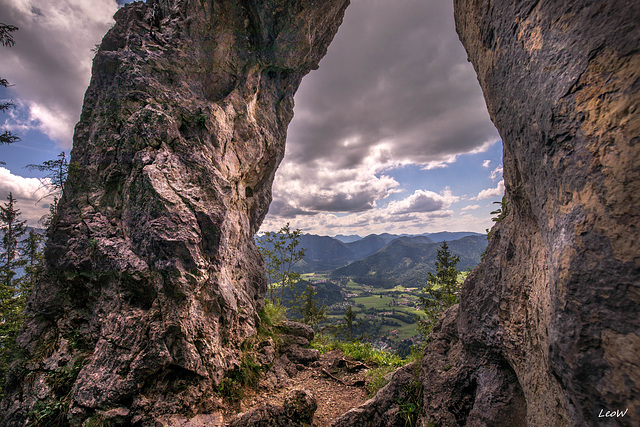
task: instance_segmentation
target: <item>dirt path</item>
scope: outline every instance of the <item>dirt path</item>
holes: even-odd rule
[[[339,349],[320,355],[320,360],[303,369],[282,388],[274,391],[264,391],[245,399],[241,406],[243,412],[247,411],[264,404],[282,405],[285,394],[292,389],[306,389],[312,392],[318,404],[318,408],[314,416],[313,427],[329,427],[332,421],[350,409],[359,406],[367,400],[366,391],[364,387],[367,369],[361,363],[346,359]]]

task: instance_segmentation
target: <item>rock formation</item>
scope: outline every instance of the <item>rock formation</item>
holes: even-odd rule
[[[312,424],[314,414],[317,408],[317,403],[313,395],[310,391],[301,389],[296,389],[290,391],[285,398],[284,404],[279,406],[268,404],[264,405],[240,415],[229,423],[229,427],[301,427],[308,426]]]
[[[455,0],[456,27],[478,76],[492,119],[504,140],[505,217],[496,225],[484,259],[464,283],[460,306],[449,311],[434,332],[434,340],[426,349],[419,378],[423,385],[421,421],[442,425],[529,425],[533,426],[636,425],[640,416],[640,251],[638,230],[640,217],[640,4],[633,0],[604,2],[572,1]],[[335,425],[394,425],[392,416],[399,403],[381,392],[373,401],[344,415]],[[401,375],[394,387],[407,383]]]
[[[266,281],[253,238],[269,206],[273,176],[283,156],[287,126],[293,115],[293,96],[303,76],[317,67],[341,21],[348,1],[280,0],[276,1],[151,0],[129,4],[117,12],[115,26],[106,34],[94,59],[92,78],[75,132],[69,177],[48,237],[45,273],[28,304],[28,320],[18,341],[25,350],[25,358],[11,369],[7,396],[2,405],[2,425],[69,423],[74,426],[97,417],[102,421],[128,425],[153,425],[155,418],[169,414],[205,414],[215,409],[212,393],[225,374],[239,364],[239,346],[245,338],[253,334],[266,289]]]

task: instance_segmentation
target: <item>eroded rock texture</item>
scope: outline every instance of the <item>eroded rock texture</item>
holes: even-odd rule
[[[503,139],[507,215],[495,228],[485,259],[464,284],[459,309],[450,311],[436,330],[434,342],[427,348],[420,375],[424,396],[422,421],[443,425],[529,425],[533,426],[636,425],[640,416],[640,247],[638,243],[640,220],[640,6],[637,1],[570,1],[455,0],[455,15],[458,32],[478,75],[491,116]],[[380,413],[391,413],[397,402],[378,400],[369,404]],[[349,412],[350,421],[358,425],[381,425]],[[604,417],[608,411],[627,411],[623,417]]]
[[[318,65],[342,19],[348,0],[149,0],[128,5],[118,11],[115,25],[105,36],[94,60],[92,79],[75,133],[70,175],[46,248],[46,278],[39,283],[28,306],[30,318],[19,341],[26,351],[25,361],[14,367],[3,409],[2,426],[42,422],[80,424],[94,415],[109,423],[152,425],[155,416],[177,413],[184,415],[206,413],[216,408],[212,392],[225,373],[239,364],[238,347],[253,332],[266,289],[266,281],[253,238],[268,208],[275,170],[283,156],[287,126],[293,115],[293,96],[303,76]]]

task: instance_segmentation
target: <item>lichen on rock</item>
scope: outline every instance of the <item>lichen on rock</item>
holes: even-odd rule
[[[48,235],[45,273],[28,304],[28,320],[18,342],[28,353],[14,376],[2,407],[4,425],[22,425],[45,413],[37,408],[50,408],[48,417],[78,425],[94,416],[113,416],[113,422],[148,424],[158,415],[206,413],[214,409],[213,391],[226,372],[239,365],[239,344],[254,332],[266,289],[262,261],[252,239],[268,209],[274,173],[283,156],[287,126],[293,115],[293,96],[303,76],[317,67],[342,19],[348,1],[241,1],[150,0],[126,5],[115,14],[116,25],[106,34],[94,59],[91,82],[85,96],[80,122],[76,126],[69,179]],[[61,372],[68,373],[63,387],[54,385]]]

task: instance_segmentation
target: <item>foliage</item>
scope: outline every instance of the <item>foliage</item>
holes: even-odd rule
[[[299,248],[301,235],[300,229],[291,230],[289,223],[288,223],[277,232],[266,232],[261,240],[258,241],[258,248],[265,262],[265,271],[267,275],[269,290],[268,297],[273,304],[282,305],[285,290],[291,291],[292,286],[300,280],[300,273],[294,270],[294,265],[299,261],[303,259],[306,251],[304,248]],[[281,291],[279,297],[274,293],[276,283]]]
[[[321,336],[316,336],[310,346],[316,349],[323,353],[337,349],[341,350],[345,356],[355,359],[374,366],[389,366],[398,367],[403,365],[407,362],[392,352],[387,352],[373,348],[370,343],[357,341],[353,342],[347,342],[338,340],[334,338]]]
[[[58,398],[50,398],[45,401],[37,401],[29,415],[30,421],[29,425],[38,426],[50,426],[65,425],[67,420],[67,414],[71,400],[71,391],[79,373],[89,360],[86,354],[78,354],[63,368],[48,375],[47,384],[53,393]]]
[[[280,324],[286,320],[286,308],[281,305],[274,305],[269,300],[265,300],[265,305],[259,313],[260,323],[258,326],[258,335],[263,336],[273,336],[273,326]]]
[[[428,342],[433,328],[445,310],[450,307],[459,302],[459,292],[457,263],[459,262],[459,257],[451,254],[445,240],[438,251],[436,265],[436,274],[428,272],[428,278],[427,283],[423,289],[423,295],[421,299],[426,318],[418,320],[418,330],[422,333],[425,338],[425,342]]]
[[[244,398],[245,388],[252,388],[256,387],[259,381],[261,373],[262,365],[256,362],[252,354],[244,353],[240,365],[233,370],[227,373],[225,377],[217,387],[217,392],[230,403],[237,403]]]
[[[412,365],[413,377],[408,383],[403,386],[404,390],[403,397],[398,399],[396,403],[399,407],[399,411],[404,421],[404,427],[413,427],[418,425],[418,419],[422,411],[423,403],[423,385],[420,379],[421,359]]]
[[[303,294],[301,300],[298,310],[301,314],[303,323],[307,324],[315,328],[318,323],[321,322],[327,318],[326,313],[326,307],[323,303],[321,307],[318,307],[316,300],[316,294],[312,284],[307,284],[307,288]]]
[[[372,397],[389,382],[385,377],[386,376],[397,369],[395,366],[383,365],[372,369],[367,372],[367,376],[370,380],[366,383],[367,395],[370,399]]]
[[[493,204],[501,205],[495,210],[490,212],[491,215],[497,215],[491,218],[493,222],[499,223],[506,217],[508,210],[508,203],[504,196],[503,196],[501,201],[493,202]],[[493,228],[491,229],[486,229],[487,235],[487,239],[489,240],[493,233]]]
[[[66,418],[66,414],[69,402],[62,400],[51,399],[44,401],[37,401],[30,414],[30,424],[34,426],[51,426],[64,425]]]
[[[19,257],[19,245],[20,239],[26,232],[26,221],[20,220],[21,213],[15,206],[15,200],[10,192],[5,206],[0,206],[0,226],[4,232],[0,245],[0,294],[0,378],[4,379],[8,368],[18,350],[16,340],[18,332],[22,324],[26,295],[26,291],[23,287],[24,281],[17,277],[17,270],[25,265],[25,261]],[[0,393],[4,392],[2,386]]]
[[[21,213],[16,207],[16,201],[10,192],[7,201],[0,209],[0,224],[3,234],[0,244],[0,364],[0,398],[3,393],[5,376],[10,364],[19,356],[19,350],[16,339],[23,322],[23,313],[27,298],[40,272],[43,258],[41,248],[42,236],[31,229],[26,238],[22,239],[27,230],[26,221],[20,219]],[[21,269],[23,274],[19,275]]]
[[[44,161],[42,164],[30,164],[25,167],[31,170],[37,170],[41,172],[47,172],[44,178],[40,179],[41,185],[48,191],[40,200],[53,195],[53,201],[50,206],[50,210],[49,214],[43,216],[40,221],[47,229],[57,212],[57,208],[60,198],[64,197],[64,187],[69,174],[70,165],[63,150],[58,156],[57,159]]]
[[[11,25],[0,23],[0,44],[7,47],[12,47],[15,43],[13,36],[11,33],[17,31],[18,27]]]
[[[354,331],[353,333],[354,327],[360,326],[357,320],[357,313],[353,309],[353,308],[350,304],[345,311],[344,322],[343,328],[343,332],[346,337],[347,341],[351,342],[355,340]]]
[[[24,268],[25,273],[22,279],[23,283],[23,289],[27,295],[30,293],[34,286],[36,281],[42,270],[44,258],[41,246],[44,239],[43,235],[33,230],[29,230],[26,238],[22,242],[22,255],[23,259],[26,264]]]
[[[18,31],[18,28],[12,25],[0,23],[0,45],[7,47],[12,47],[15,43],[12,32]],[[21,139],[11,132],[5,130],[0,136],[0,144],[10,144],[18,141]],[[15,104],[11,102],[0,102],[0,111],[4,112],[11,108],[15,107]],[[0,77],[0,86],[5,87],[11,86],[6,79]],[[4,165],[5,163],[0,161],[0,164]]]

